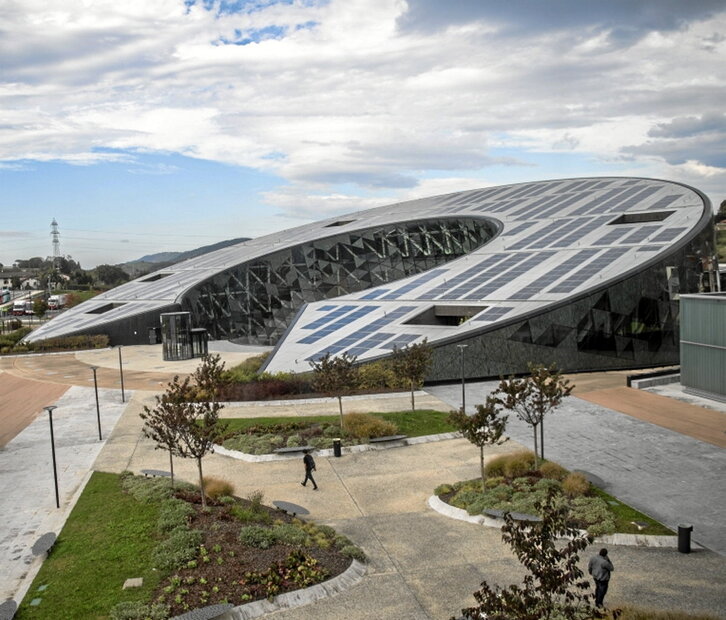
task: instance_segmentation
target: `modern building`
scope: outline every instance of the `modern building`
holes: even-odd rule
[[[697,190],[674,182],[636,178],[581,178],[492,187],[410,201],[317,222],[246,242],[174,265],[120,286],[64,313],[30,335],[32,340],[77,333],[108,333],[113,344],[144,343],[149,329],[158,327],[160,313],[189,311],[195,328],[206,328],[212,338],[276,346],[265,368],[270,371],[307,372],[311,361],[327,353],[356,355],[360,362],[385,357],[395,348],[426,339],[435,348],[431,379],[446,380],[460,377],[461,345],[466,345],[464,360],[466,376],[479,377],[525,372],[529,362],[555,363],[567,371],[644,367],[679,362],[679,295],[717,289],[713,215],[709,200]]]

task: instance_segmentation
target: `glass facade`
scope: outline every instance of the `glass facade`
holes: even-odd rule
[[[162,313],[160,316],[161,326],[163,359],[167,361],[174,361],[191,359],[193,355],[191,333],[191,315],[187,312],[181,312],[177,313]]]
[[[202,282],[184,296],[183,308],[192,314],[194,326],[206,328],[213,339],[225,339],[247,344],[275,345],[303,304],[357,292],[423,272],[468,254],[494,237],[498,227],[493,221],[475,218],[437,219],[400,223],[343,233],[282,250],[224,271]]]
[[[704,274],[704,258],[713,256],[713,229],[709,224],[684,248],[630,276],[576,299],[569,299],[560,306],[480,335],[436,348],[430,380],[460,380],[460,351],[455,344],[467,344],[465,359],[465,375],[470,378],[496,377],[527,373],[529,363],[555,364],[566,371],[607,370],[679,364],[680,294],[700,292],[709,280]]]

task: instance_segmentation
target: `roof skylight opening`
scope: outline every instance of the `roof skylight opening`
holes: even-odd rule
[[[139,281],[145,283],[150,282],[154,282],[159,280],[170,275],[173,275],[170,273],[158,273],[150,276]]]
[[[107,312],[115,308],[125,305],[124,303],[108,303],[90,310],[86,311],[86,314],[102,314]]]
[[[341,226],[352,223],[356,221],[357,220],[353,219],[351,220],[341,220],[325,225],[325,227],[336,227]]]
[[[453,326],[458,326],[465,323],[478,314],[488,306],[482,305],[475,306],[471,305],[434,305],[421,312],[404,323],[408,325]]]
[[[662,221],[669,217],[675,211],[662,211],[658,212],[628,213],[623,214],[608,224],[609,225],[626,224],[635,224],[647,222],[653,222]]]

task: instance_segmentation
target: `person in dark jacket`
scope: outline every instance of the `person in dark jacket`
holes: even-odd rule
[[[303,459],[305,470],[305,476],[304,481],[300,484],[305,487],[308,480],[312,482],[314,491],[319,489],[313,477],[312,472],[316,470],[315,462],[309,450],[305,450]]]
[[[602,548],[599,553],[591,558],[588,565],[588,571],[595,581],[595,607],[603,607],[603,603],[604,597],[607,592],[611,573],[614,569],[613,565],[609,559],[607,549]]]

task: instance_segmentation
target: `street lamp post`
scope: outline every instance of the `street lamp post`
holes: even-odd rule
[[[99,441],[103,440],[102,439],[99,402],[97,380],[97,366],[89,366],[93,372],[94,387],[95,393],[95,398],[97,417],[98,429]]]
[[[455,345],[460,349],[461,369],[461,373],[462,401],[462,412],[466,413],[465,404],[465,384],[464,361],[464,350],[468,345],[464,344]]]
[[[124,380],[123,375],[123,367],[122,360],[121,347],[119,344],[118,351],[119,361],[120,377],[121,385],[122,403],[125,403]]]
[[[56,406],[47,406],[43,408],[48,412],[49,417],[50,429],[52,456],[53,469],[55,490],[56,505],[58,509],[60,506],[59,499],[59,495],[57,474],[56,459],[55,454],[54,439],[53,422],[52,413]]]

